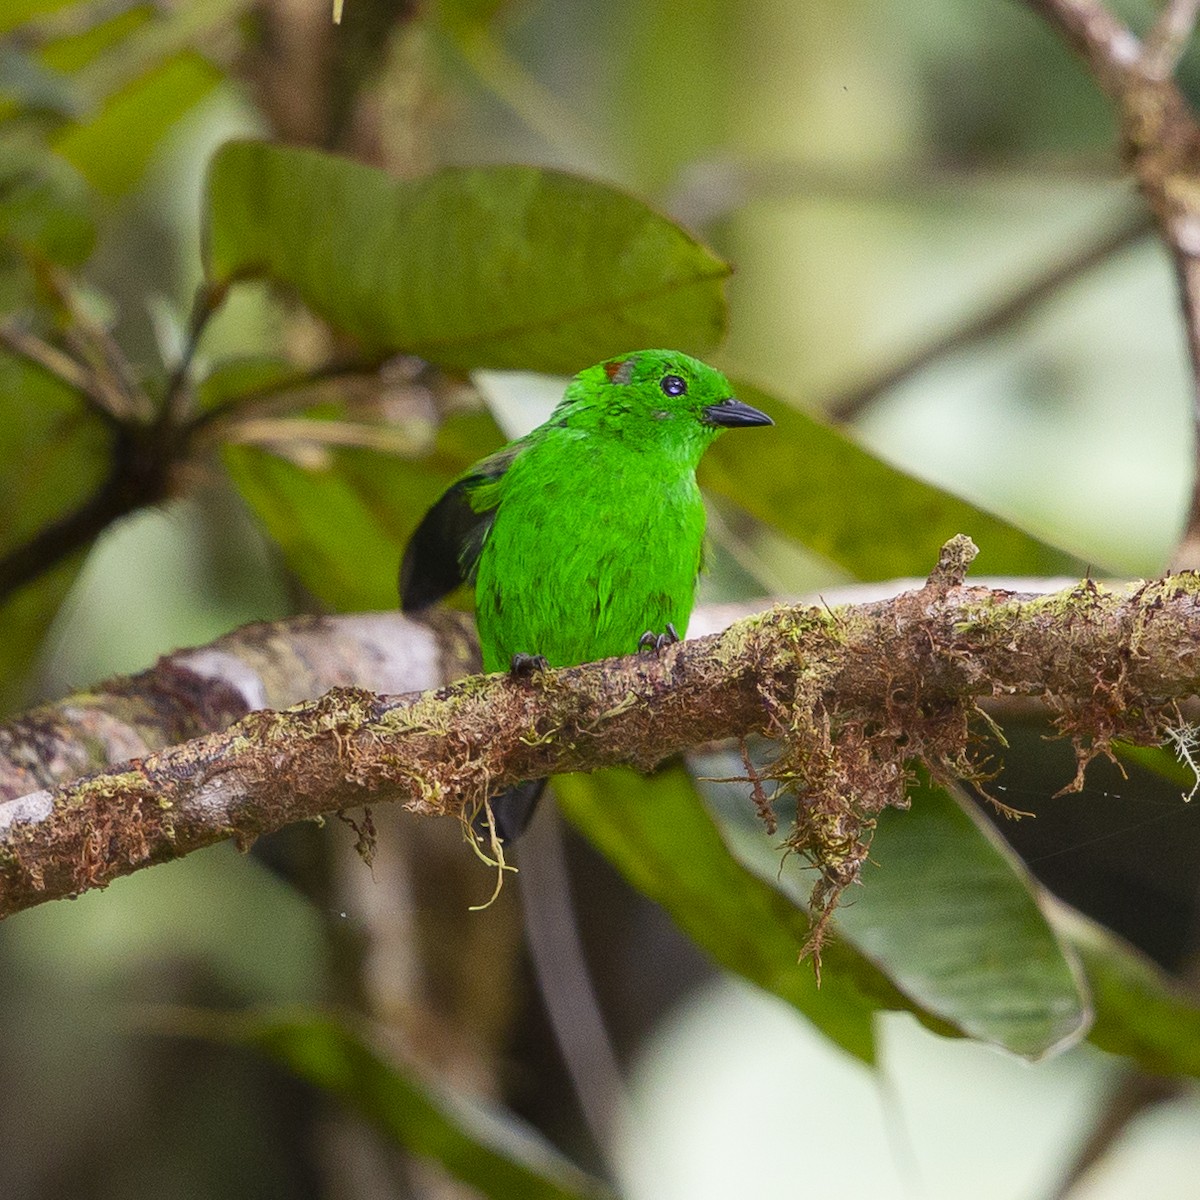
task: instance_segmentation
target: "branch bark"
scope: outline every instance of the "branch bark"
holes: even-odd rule
[[[842,608],[778,607],[664,652],[549,672],[530,681],[476,675],[436,692],[391,697],[347,687],[286,711],[255,711],[222,733],[207,734],[94,776],[0,803],[0,915],[106,884],[117,877],[231,837],[243,843],[282,825],[369,803],[395,801],[420,814],[470,815],[494,791],[520,780],[623,763],[646,769],[692,745],[762,733],[783,743],[774,775],[804,798],[793,844],[816,861],[829,894],[856,877],[858,835],[884,805],[903,805],[907,763],[922,760],[938,777],[975,776],[971,724],[981,698],[1009,695],[1036,696],[1048,705],[1062,733],[1074,739],[1082,764],[1117,737],[1155,743],[1180,720],[1175,705],[1200,687],[1200,580],[1187,574],[1117,593],[1088,582],[1042,597],[962,584],[970,543],[956,538],[926,585],[890,600]]]

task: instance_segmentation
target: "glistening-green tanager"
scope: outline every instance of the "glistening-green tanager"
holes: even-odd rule
[[[401,607],[407,611],[422,609],[474,578],[477,624],[485,671],[529,670],[531,665],[570,666],[664,644],[686,633],[704,553],[705,510],[694,474],[702,454],[723,429],[772,424],[768,415],[735,399],[723,374],[684,353],[649,349],[610,359],[578,374],[546,423],[477,463],[454,482],[423,518],[407,546],[400,569]],[[540,782],[516,787],[491,800],[498,836],[509,842],[523,830],[541,788]]]

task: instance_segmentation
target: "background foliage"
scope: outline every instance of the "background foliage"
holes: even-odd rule
[[[0,19],[0,619],[0,696],[9,712],[260,617],[393,606],[399,550],[429,501],[466,464],[541,418],[567,373],[632,347],[665,343],[711,356],[778,422],[768,438],[719,441],[703,465],[714,547],[707,599],[753,598],[926,573],[946,536],[970,533],[986,574],[1154,574],[1178,541],[1192,472],[1187,373],[1168,263],[1114,157],[1112,119],[1091,82],[1034,15],[1011,0],[503,3],[349,1],[343,23],[275,0],[197,0],[176,4],[10,0]],[[491,1196],[777,1194],[844,1181],[849,1153],[865,1195],[958,1194],[968,1173],[979,1196],[1186,1194],[1173,1162],[1197,1151],[1200,1012],[1179,977],[1196,977],[1198,819],[1172,780],[1095,765],[1080,797],[1055,796],[1074,772],[1065,751],[1019,723],[1008,729],[995,795],[1038,818],[993,829],[970,801],[923,785],[878,828],[869,871],[825,953],[822,986],[797,962],[810,880],[754,824],[734,755],[711,754],[644,780],[624,772],[561,780],[558,799],[574,833],[536,828],[520,860],[527,963],[516,887],[485,913],[466,912],[490,885],[452,831],[386,815],[373,875],[341,828],[287,830],[244,856],[214,852],[0,926],[0,1192],[22,1196],[409,1195],[455,1180]],[[580,989],[580,949],[562,918],[570,890],[599,1002]]]

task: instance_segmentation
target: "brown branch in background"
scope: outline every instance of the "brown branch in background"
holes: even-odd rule
[[[134,368],[104,324],[93,317],[77,292],[74,281],[64,272],[48,263],[36,263],[35,267],[40,281],[68,317],[62,336],[72,354],[87,370],[90,381],[86,394],[93,398],[111,418],[119,422],[134,424],[151,422],[155,413],[154,403],[141,386]]]
[[[1200,0],[1168,0],[1158,20],[1147,37],[1139,68],[1148,78],[1166,80],[1172,76],[1194,31],[1200,8]]]
[[[95,393],[90,375],[74,358],[27,331],[20,329],[12,320],[0,324],[0,345],[15,355],[41,368],[67,386],[99,402],[99,398]]]
[[[1200,584],[1189,574],[1145,585],[1132,593],[1111,593],[1090,582],[1048,596],[1030,597],[960,584],[970,543],[956,538],[929,584],[893,600],[834,610],[781,607],[663,652],[544,673],[530,681],[476,676],[436,693],[391,697],[345,688],[292,710],[255,712],[224,733],[207,735],[94,777],[0,804],[0,915],[98,886],[124,874],[232,837],[244,843],[284,824],[368,803],[398,801],[417,813],[463,816],[509,782],[622,763],[645,768],[699,743],[761,732],[784,744],[774,775],[798,789],[808,842],[792,841],[822,869],[822,906],[855,876],[847,842],[886,804],[903,804],[907,763],[922,760],[939,779],[972,775],[970,722],[980,697],[1030,694],[1046,701],[1085,762],[1116,737],[1155,743],[1180,720],[1173,704],[1200,687]]]
[[[1091,71],[1106,90],[1122,87],[1121,77],[1135,66],[1141,53],[1140,43],[1132,32],[1097,0],[1025,0],[1029,7],[1040,14],[1061,33],[1074,50],[1084,57]]]
[[[224,303],[228,290],[228,284],[211,285],[203,282],[195,292],[184,339],[178,360],[172,369],[164,389],[162,409],[163,418],[181,425],[193,414],[194,398],[191,375],[193,362],[205,329]]]
[[[1192,0],[1170,0],[1144,45],[1098,0],[1025,0],[1081,54],[1095,79],[1117,107],[1124,157],[1137,180],[1175,264],[1193,373],[1193,433],[1197,456],[1200,460],[1200,128],[1171,74],[1193,32],[1200,6]],[[1195,470],[1187,527],[1174,559],[1175,568],[1200,566],[1200,469]]]
[[[1128,217],[1112,229],[1061,258],[1027,280],[997,302],[991,303],[955,326],[918,346],[893,366],[870,379],[823,402],[821,406],[832,420],[850,422],[891,390],[943,358],[1004,332],[1057,294],[1065,287],[1094,270],[1153,231],[1153,221],[1147,213],[1139,212]]]

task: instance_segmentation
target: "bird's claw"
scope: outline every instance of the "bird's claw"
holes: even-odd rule
[[[547,659],[542,655],[538,654],[532,655],[521,653],[517,653],[512,656],[510,664],[510,673],[515,677],[521,679],[530,679],[533,675],[547,671],[549,666]]]
[[[638,640],[638,652],[651,651],[657,654],[661,653],[667,646],[677,643],[681,640],[673,624],[668,622],[665,633],[656,633],[651,630],[645,631]]]

